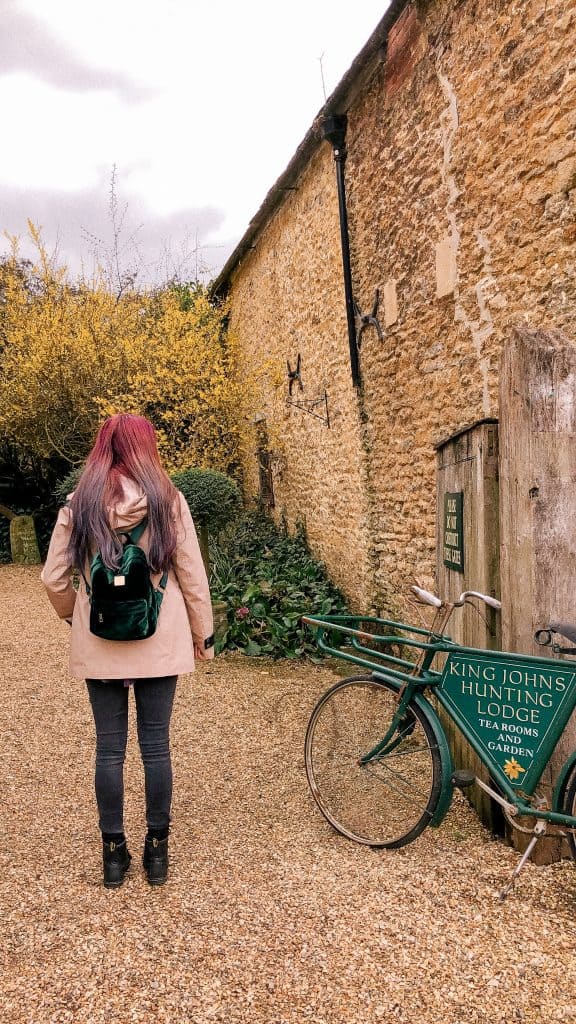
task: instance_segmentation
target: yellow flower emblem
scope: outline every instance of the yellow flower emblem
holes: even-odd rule
[[[515,757],[505,761],[504,766],[504,772],[510,779],[515,780],[526,770],[516,761]]]

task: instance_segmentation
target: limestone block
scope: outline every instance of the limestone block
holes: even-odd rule
[[[570,156],[559,162],[556,167],[555,188],[555,192],[570,192],[576,185],[576,156]]]
[[[398,310],[396,280],[390,279],[384,284],[384,300],[385,322],[385,326],[389,327],[396,323],[398,319]]]
[[[15,564],[37,564],[41,562],[33,518],[29,516],[17,516],[10,521],[10,540],[12,559]]]
[[[436,275],[436,292],[437,298],[441,298],[453,294],[456,284],[456,261],[455,246],[453,237],[449,235],[436,244],[435,249]]]

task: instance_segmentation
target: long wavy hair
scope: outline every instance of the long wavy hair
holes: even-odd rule
[[[121,560],[122,544],[109,521],[109,510],[123,494],[121,476],[128,477],[139,485],[147,496],[150,542],[148,558],[152,571],[161,572],[167,570],[176,547],[176,525],[174,517],[174,505],[178,493],[161,464],[153,425],[144,417],[128,414],[118,414],[109,418],[101,425],[77,486],[70,501],[73,522],[69,550],[71,564],[81,569],[97,549],[106,565],[113,570],[117,568]]]

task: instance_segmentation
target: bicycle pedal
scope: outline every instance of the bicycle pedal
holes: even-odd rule
[[[453,772],[451,776],[451,781],[453,786],[460,789],[463,789],[468,787],[474,783],[476,779],[476,775],[473,771],[465,769],[461,769]]]

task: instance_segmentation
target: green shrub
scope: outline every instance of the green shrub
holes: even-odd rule
[[[62,479],[58,483],[54,489],[54,495],[60,507],[65,504],[69,494],[75,490],[79,479],[84,469],[83,464],[73,469]]]
[[[219,649],[238,649],[248,655],[296,658],[304,655],[315,656],[316,648],[312,633],[300,623],[303,614],[339,614],[347,611],[343,596],[329,580],[323,565],[311,556],[303,530],[299,528],[293,537],[278,529],[272,520],[260,513],[247,512],[229,533],[224,544],[212,545],[211,593],[214,601],[225,601],[228,606],[226,630],[219,644]]]
[[[241,493],[236,483],[229,476],[217,471],[193,468],[177,472],[171,475],[172,482],[183,494],[189,506],[192,516],[197,523],[206,523],[213,534],[218,532],[231,521],[240,510],[242,505]]]
[[[172,482],[183,494],[190,508],[193,518],[199,522],[207,522],[212,532],[217,532],[231,520],[241,508],[242,502],[240,491],[236,483],[226,475],[216,471],[194,468],[177,472],[171,475]],[[76,487],[84,466],[74,467],[58,484],[53,492],[60,505],[64,504],[68,496]]]

